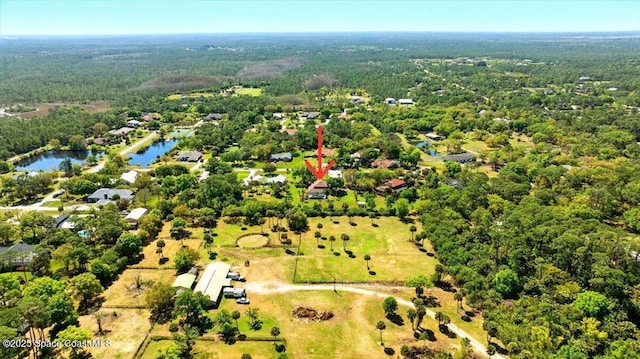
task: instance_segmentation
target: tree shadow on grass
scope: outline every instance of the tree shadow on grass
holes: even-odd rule
[[[319,249],[325,249],[326,247],[324,245],[320,244],[317,246]]]
[[[465,315],[463,315],[462,314],[461,319],[466,322],[471,322],[472,320],[469,316]]]
[[[349,258],[356,258],[356,256],[352,251],[348,250],[345,251]]]
[[[210,252],[208,256],[209,260],[216,260],[218,253],[216,252]]]
[[[428,253],[426,249],[421,247],[418,248],[418,249],[420,252],[427,253],[428,256]]]
[[[378,227],[380,226],[376,223],[373,223],[372,226],[373,227],[377,228]]]
[[[385,347],[384,349],[384,353],[389,356],[391,356],[395,355],[395,350],[393,348],[389,347]]]
[[[448,337],[452,339],[456,338],[457,336],[454,332],[449,330],[448,326],[442,324],[440,325],[439,326],[439,331],[444,334]]]
[[[341,255],[340,252],[335,251],[333,252],[334,256],[340,256]]]
[[[476,314],[474,312],[470,311],[465,311],[465,316],[472,318],[476,316]]]
[[[371,270],[368,271],[369,275],[374,276],[377,274],[375,271]]]
[[[432,257],[436,256],[435,255],[435,254],[431,252],[427,252],[427,256]]]
[[[403,317],[397,313],[390,313],[386,315],[386,318],[392,322],[393,323],[399,326],[403,326],[405,324],[404,321]]]
[[[357,226],[357,223],[352,221],[353,222],[349,222],[351,226]]]
[[[162,257],[164,258],[160,258],[159,263],[161,265],[162,265],[168,262],[169,260],[169,258],[167,257]]]
[[[295,255],[295,252],[291,251],[290,249],[286,249],[285,252],[286,254],[291,255]]]
[[[427,335],[427,340],[433,342],[437,341],[437,339],[434,332],[432,331],[433,330],[420,328],[414,332],[414,338],[420,340],[420,336],[422,333],[426,333]]]

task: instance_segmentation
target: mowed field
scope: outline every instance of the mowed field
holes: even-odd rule
[[[346,217],[335,217],[332,222],[329,218],[314,218],[309,221],[311,230],[303,235],[301,247],[303,255],[299,257],[295,282],[334,282],[334,276],[337,282],[369,282],[374,281],[393,282],[403,284],[407,280],[419,274],[430,275],[434,270],[437,260],[432,256],[426,254],[433,251],[427,243],[423,253],[415,244],[411,243],[410,223],[404,223],[393,217],[382,217],[372,221],[377,227],[373,226],[369,218],[353,217],[352,220],[355,225],[351,225]],[[314,235],[318,223],[322,223],[321,235],[327,239],[320,239],[317,246]],[[364,258],[365,254],[370,256],[369,269]],[[350,237],[346,242],[341,240],[342,233]],[[336,239],[331,250],[332,245],[329,239],[332,234]],[[417,234],[420,230],[420,225],[416,224]]]
[[[406,280],[418,274],[431,275],[437,262],[427,240],[422,249],[411,242],[410,223],[404,223],[393,217],[374,218],[375,227],[369,218],[354,217],[352,226],[347,217],[309,218],[309,230],[301,235],[300,256],[296,256],[299,237],[291,232],[287,232],[293,243],[288,253],[279,245],[278,234],[268,231],[271,247],[244,249],[235,246],[236,240],[243,235],[260,232],[260,226],[231,225],[220,221],[215,230],[214,244],[209,253],[203,246],[203,228],[189,228],[192,236],[184,241],[185,246],[198,250],[201,256],[197,263],[202,268],[215,259],[232,264],[232,269],[247,278],[247,283],[235,283],[239,287],[247,286],[252,308],[259,308],[263,327],[255,332],[249,328],[245,312],[248,307],[225,298],[218,309],[211,309],[206,314],[213,319],[220,309],[241,311],[242,316],[238,323],[241,332],[252,338],[269,338],[271,327],[278,325],[286,342],[289,358],[387,358],[374,325],[382,319],[388,328],[383,332],[384,344],[398,354],[402,345],[423,345],[415,337],[406,317],[407,307],[400,305],[398,312],[404,319],[404,324],[394,324],[384,317],[382,301],[388,294],[409,301],[414,295],[413,289],[402,287]],[[90,348],[94,358],[132,358],[146,335],[171,337],[166,324],[150,326],[149,311],[143,308],[124,308],[120,306],[144,306],[145,291],[153,280],[170,284],[174,281],[173,258],[182,245],[169,237],[170,224],[166,224],[159,236],[165,240],[164,255],[170,261],[159,266],[155,240],[143,249],[143,261],[124,271],[105,292],[102,312],[108,314],[103,326],[107,333],[101,338],[112,340],[111,348]],[[230,346],[218,340],[215,327],[194,346],[203,358],[234,358],[248,352],[255,358],[272,358],[277,354],[272,343],[261,341],[238,342]],[[483,338],[482,319],[477,315],[469,322],[462,321],[452,293],[435,288],[426,290],[425,295],[436,297],[440,304],[431,310],[444,312],[461,328],[477,338]],[[451,352],[460,343],[460,338],[450,338],[439,332],[435,320],[426,317],[421,327],[434,333],[435,341],[426,341],[430,347]],[[276,288],[280,285],[292,282],[297,259],[296,282],[325,282],[324,290],[300,290],[272,293],[257,288]],[[296,319],[291,315],[294,309],[302,306],[321,311],[332,311],[335,317],[325,322]],[[332,289],[334,274],[338,282],[361,283],[361,287],[379,293],[374,296]],[[159,350],[171,344],[171,340],[151,340],[141,358],[155,358]],[[89,315],[80,318],[81,326],[93,333],[98,332],[95,318]],[[326,239],[318,239],[319,247],[314,236],[318,223],[322,223],[321,235]],[[141,292],[136,292],[134,284],[138,275],[144,284]],[[371,255],[369,272],[364,258],[365,254]],[[332,252],[328,238],[332,235],[336,237]],[[340,238],[343,232],[350,236],[345,244]],[[416,222],[417,234],[422,229]],[[394,284],[398,286],[386,286],[381,283]]]
[[[267,295],[252,294],[250,307],[259,309],[260,318],[263,322],[262,328],[257,331],[250,330],[245,312],[249,306],[241,306],[230,300],[223,300],[220,309],[211,311],[209,315],[214,316],[217,311],[223,309],[230,311],[237,310],[241,311],[241,317],[238,321],[240,332],[250,337],[269,338],[272,325],[278,326],[281,332],[280,339],[286,339],[286,351],[289,358],[383,358],[388,357],[380,343],[380,332],[374,328],[379,320],[385,321],[386,328],[382,334],[383,343],[398,355],[402,345],[413,345],[420,346],[424,343],[416,339],[405,315],[407,307],[400,306],[398,311],[405,319],[401,325],[395,324],[385,318],[382,306],[383,297],[374,297],[340,291],[296,291],[287,293]],[[231,345],[225,344],[219,340],[211,341],[211,334],[206,334],[207,340],[199,340],[194,350],[205,358],[238,358],[244,353],[249,353],[254,358],[273,358],[277,354],[272,343],[259,341],[237,342]],[[444,350],[454,350],[460,342],[460,338],[450,338],[439,332],[435,321],[425,318],[421,329],[433,332],[436,341],[427,341],[428,346]],[[319,311],[331,311],[335,317],[327,321],[317,322],[312,320],[295,318],[292,314],[293,310],[299,307],[310,308]],[[159,350],[171,344],[171,340],[152,341],[142,357],[150,359],[155,358]],[[152,334],[165,334],[161,327],[153,329]]]

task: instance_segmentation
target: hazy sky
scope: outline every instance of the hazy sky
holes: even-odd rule
[[[0,0],[0,35],[60,35],[200,33],[380,31],[512,32],[584,32],[607,31],[640,31],[640,0],[536,0],[502,0],[498,1],[470,0],[430,1],[424,0],[402,1],[352,1],[300,0],[278,1],[185,0],[181,1],[159,0],[148,1],[138,0]]]

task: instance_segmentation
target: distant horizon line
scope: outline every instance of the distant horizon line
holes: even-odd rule
[[[246,32],[203,32],[151,33],[93,34],[0,34],[0,38],[20,38],[37,37],[44,38],[65,37],[69,38],[74,37],[80,38],[99,37],[121,37],[144,36],[165,36],[222,35],[322,35],[329,34],[334,35],[341,34],[345,35],[354,34],[464,34],[468,35],[473,34],[478,34],[505,35],[514,34],[521,35],[525,34],[542,35],[549,35],[553,34],[562,35],[582,35],[605,34],[634,34],[640,37],[640,29],[638,30],[604,30],[582,31],[463,31],[441,30],[418,30],[414,31],[396,30],[374,30],[370,31],[362,30],[328,31],[300,31]]]

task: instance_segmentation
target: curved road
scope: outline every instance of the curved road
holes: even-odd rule
[[[278,282],[248,282],[244,287],[247,291],[251,291],[262,294],[281,293],[293,291],[299,291],[334,290],[334,284],[316,284],[310,285],[298,284],[290,284]],[[374,289],[381,285],[364,285],[354,286],[335,284],[335,290],[345,291],[374,297],[385,298],[391,295],[369,289],[367,287]],[[486,356],[486,348],[483,344],[452,323],[447,326],[451,331],[461,337],[465,337],[469,339],[472,346],[476,353]],[[399,304],[409,307],[415,307],[411,301],[394,296]],[[435,313],[427,308],[426,312],[428,316],[435,320]],[[506,357],[496,353],[491,358],[507,359]],[[395,287],[386,286],[383,288],[392,289]]]

